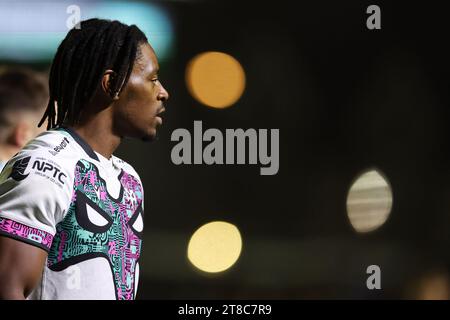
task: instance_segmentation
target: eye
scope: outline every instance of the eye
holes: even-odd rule
[[[155,84],[159,82],[159,75],[155,73],[152,73],[149,77],[150,81],[154,83]]]

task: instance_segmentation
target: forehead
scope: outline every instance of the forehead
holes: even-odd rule
[[[142,72],[145,74],[150,74],[159,71],[159,66],[156,55],[152,47],[148,43],[144,43],[139,46],[140,52],[136,59],[133,72]]]

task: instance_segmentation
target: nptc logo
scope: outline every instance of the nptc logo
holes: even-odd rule
[[[58,179],[60,183],[64,184],[64,180],[62,180],[68,176],[60,170],[57,166],[43,160],[35,160],[33,163],[32,169],[45,173],[48,171],[53,177]],[[21,181],[28,177],[29,173],[25,174],[27,168],[31,158],[31,156],[21,159],[16,161],[13,165],[12,171],[8,178],[10,177],[17,181]]]
[[[32,168],[42,172],[44,173],[47,171],[53,172],[53,178],[54,178],[58,177],[59,182],[63,184],[64,184],[63,178],[67,177],[67,175],[65,174],[59,169],[55,166],[50,163],[43,161],[36,160],[33,164]]]

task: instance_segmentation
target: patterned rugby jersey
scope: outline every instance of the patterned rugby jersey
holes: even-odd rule
[[[143,219],[143,188],[139,176],[130,165],[113,155],[109,160],[92,150],[86,142],[70,128],[45,131],[29,143],[6,164],[0,175],[0,234],[38,247],[48,252],[45,268],[39,284],[27,299],[135,299],[139,275],[139,261],[142,245]]]

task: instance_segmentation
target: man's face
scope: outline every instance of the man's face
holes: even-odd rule
[[[137,57],[131,74],[127,84],[120,95],[119,99],[114,103],[114,129],[120,136],[138,138],[145,140],[152,140],[156,137],[157,129],[162,123],[161,113],[165,110],[163,104],[169,97],[168,93],[159,81],[158,76],[159,65],[155,54],[148,42],[140,45],[140,53]]]

